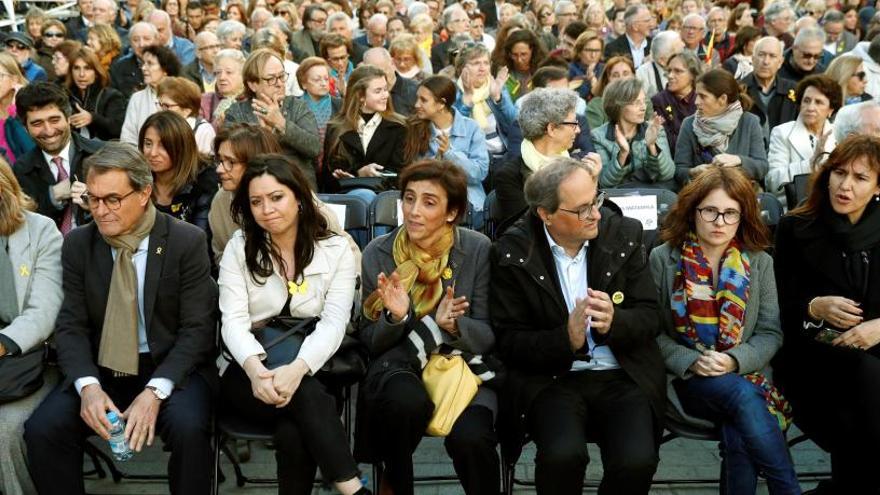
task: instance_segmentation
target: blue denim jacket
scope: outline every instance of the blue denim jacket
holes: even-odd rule
[[[453,109],[454,113],[453,125],[450,131],[450,142],[449,147],[443,158],[449,160],[458,165],[466,172],[468,179],[468,200],[473,210],[482,212],[486,196],[482,183],[488,174],[489,162],[489,157],[484,134],[476,122]],[[432,138],[425,158],[438,158],[437,154],[438,146],[436,137],[440,132],[432,125]]]

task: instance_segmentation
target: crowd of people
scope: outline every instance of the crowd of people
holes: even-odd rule
[[[880,6],[868,0],[326,0],[78,0],[74,15],[62,20],[32,6],[18,30],[0,35],[0,494],[84,494],[82,455],[88,436],[110,439],[109,411],[125,419],[125,439],[135,452],[159,438],[171,453],[167,470],[172,494],[210,493],[213,477],[212,419],[219,411],[273,426],[279,494],[310,494],[317,471],[342,494],[367,494],[357,463],[379,465],[379,494],[414,494],[413,453],[426,433],[441,436],[465,494],[498,494],[502,464],[515,464],[526,441],[537,445],[534,475],[538,493],[581,494],[592,441],[602,453],[601,494],[646,494],[651,488],[664,429],[694,429],[720,441],[720,493],[754,494],[761,476],[772,494],[803,494],[785,437],[793,424],[831,456],[831,474],[811,494],[880,494],[880,99]],[[399,191],[399,224],[351,233],[324,201],[337,193],[368,207],[385,191]],[[342,391],[326,369],[350,345],[366,357],[357,389],[355,440],[351,446],[338,414]],[[654,237],[615,203],[613,191],[663,189],[677,196]],[[269,330],[291,320],[310,327],[281,363]],[[473,385],[453,410],[435,388],[439,373],[468,377]],[[759,205],[770,201],[788,213],[769,223]]]

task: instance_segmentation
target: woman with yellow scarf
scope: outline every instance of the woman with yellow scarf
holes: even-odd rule
[[[495,391],[490,389],[495,373],[486,366],[492,359],[486,355],[494,346],[494,335],[489,323],[489,239],[477,232],[457,227],[467,208],[467,177],[460,167],[448,161],[426,160],[405,167],[400,178],[402,224],[389,234],[375,239],[365,248],[362,267],[364,303],[359,336],[369,349],[372,363],[359,393],[355,453],[358,461],[380,464],[382,493],[413,494],[412,455],[424,435],[435,408],[422,379],[424,366],[436,355],[460,355],[483,385],[457,418],[445,440],[445,445],[466,494],[497,493],[500,479],[494,424],[497,402]]]

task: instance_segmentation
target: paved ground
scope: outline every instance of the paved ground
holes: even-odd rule
[[[677,439],[664,444],[661,451],[661,462],[655,480],[659,482],[692,479],[715,479],[718,475],[719,457],[715,443]],[[455,474],[439,439],[425,439],[414,455],[417,475],[442,475]],[[163,482],[125,480],[117,485],[111,479],[100,480],[92,475],[87,483],[87,491],[92,494],[168,494],[167,486]],[[807,442],[796,446],[792,451],[799,473],[827,472],[830,468],[828,456],[811,443]],[[154,447],[121,466],[133,473],[155,474],[164,472],[168,454]],[[274,453],[259,443],[253,443],[252,459],[242,466],[246,475],[258,477],[273,477],[275,470]],[[269,485],[247,485],[243,488],[236,487],[231,465],[223,455],[220,466],[228,479],[219,487],[222,495],[260,495],[276,493],[276,487]],[[657,484],[651,493],[662,494],[691,495],[718,494],[718,485],[679,483]],[[419,483],[415,493],[427,495],[447,495],[463,493],[459,485],[453,482]],[[534,446],[528,446],[517,467],[517,479],[533,479]],[[601,467],[597,448],[590,446],[591,457],[595,460],[588,469],[587,477],[592,483],[584,493],[595,493],[596,480],[601,479]],[[813,477],[803,477],[802,486],[806,489],[814,486]],[[534,493],[533,488],[518,486],[515,491],[519,494]],[[316,488],[314,494],[325,494],[336,493],[331,490]],[[767,494],[766,487],[761,486],[759,494]],[[789,432],[789,438],[796,436],[798,431]],[[364,472],[370,474],[370,467],[365,465]]]

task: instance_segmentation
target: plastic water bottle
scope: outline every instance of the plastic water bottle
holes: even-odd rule
[[[125,423],[123,419],[119,418],[115,411],[111,411],[107,413],[107,418],[111,425],[109,442],[111,450],[116,460],[122,462],[129,460],[134,455],[126,441],[124,436],[125,428]]]

